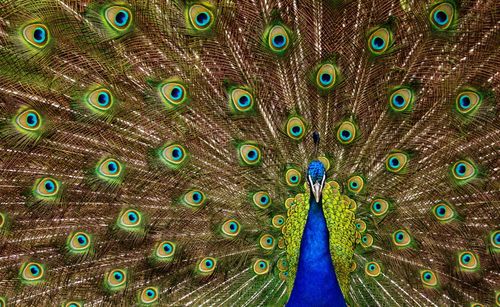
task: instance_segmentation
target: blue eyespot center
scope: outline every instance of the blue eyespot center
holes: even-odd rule
[[[390,158],[389,162],[391,167],[396,168],[400,165],[400,164],[399,160],[395,157],[391,157],[393,158]]]
[[[192,196],[193,201],[196,202],[200,202],[202,198],[202,196],[200,192],[194,192]]]
[[[172,250],[172,248],[171,244],[167,243],[166,243],[164,244],[163,245],[163,249],[166,253],[170,253]]]
[[[363,236],[362,240],[365,244],[366,243],[368,239],[367,238],[366,236]]]
[[[375,265],[374,264],[370,264],[368,267],[369,270],[371,271],[375,270]]]
[[[470,262],[471,260],[471,256],[468,254],[464,254],[462,257],[462,262],[464,262],[466,264]]]
[[[270,245],[273,243],[273,239],[271,238],[267,238],[266,241],[267,244]]]
[[[40,269],[35,265],[31,265],[29,268],[31,274],[36,277],[37,276],[41,273]]]
[[[374,49],[378,51],[378,50],[382,50],[385,46],[385,44],[386,44],[384,39],[380,37],[376,36],[372,39],[372,40],[371,44],[373,48]]]
[[[349,130],[342,130],[340,134],[342,140],[346,141],[350,139],[352,134],[351,133]]]
[[[446,212],[446,208],[444,206],[441,206],[437,207],[436,211],[438,215],[442,217],[443,216],[444,216]]]
[[[269,201],[269,197],[265,196],[263,196],[260,198],[261,204],[266,205]]]
[[[85,245],[87,242],[87,238],[83,235],[78,235],[77,238],[78,243],[81,245]]]
[[[293,126],[291,129],[291,131],[292,135],[297,136],[301,134],[302,132],[302,128],[299,126]]]
[[[45,184],[45,188],[49,193],[54,192],[55,188],[55,183],[53,181],[49,180],[47,180]]]
[[[110,100],[109,95],[109,94],[105,92],[100,92],[98,96],[98,101],[99,105],[104,107],[108,105]]]
[[[114,279],[118,281],[121,281],[123,278],[123,274],[119,272],[115,272],[113,275]]]
[[[251,149],[247,154],[247,158],[252,161],[256,159],[258,155],[256,150],[255,149]]]
[[[494,238],[494,240],[496,244],[500,244],[500,233],[497,233]]]
[[[112,173],[112,174],[117,172],[118,168],[118,166],[116,162],[112,162],[112,161],[108,163],[107,167],[109,172]]]
[[[403,96],[401,95],[395,95],[393,99],[393,104],[398,107],[400,107],[404,106],[405,102],[405,100]]]
[[[426,281],[427,279],[427,281],[431,279],[432,275],[428,272],[425,272],[423,276]]]
[[[243,96],[239,97],[238,102],[239,106],[244,107],[246,107],[250,105],[250,101],[251,101],[249,96],[247,95],[241,95]]]
[[[155,293],[153,290],[150,289],[146,291],[146,295],[150,298],[154,297]]]
[[[180,100],[182,98],[183,94],[183,89],[179,86],[174,86],[171,91],[171,98],[174,100]]]
[[[380,203],[379,202],[375,202],[374,205],[374,207],[377,212],[381,210],[382,207]]]
[[[37,27],[33,33],[33,37],[35,42],[41,44],[39,43],[43,43],[46,39],[46,33],[45,29],[41,28],[42,27]]]
[[[29,127],[33,127],[37,125],[38,123],[38,116],[34,113],[29,113],[26,118],[27,123]]]
[[[296,183],[298,180],[298,176],[292,175],[294,176],[291,176],[290,180],[292,183]]]
[[[237,229],[238,228],[236,223],[235,222],[231,222],[229,226],[230,230],[233,232],[235,232]]]
[[[354,189],[358,187],[358,183],[354,181],[353,180],[350,184],[351,188],[353,188]]]
[[[125,26],[128,22],[129,18],[129,14],[125,10],[121,10],[116,14],[115,18],[115,22],[117,26],[121,27]]]
[[[200,12],[196,17],[196,24],[199,26],[205,26],[209,23],[211,18],[210,15],[206,12]]]
[[[276,48],[281,48],[285,46],[286,42],[286,37],[283,35],[279,34],[279,35],[274,36],[272,40],[273,44]]]
[[[172,155],[173,159],[177,161],[181,159],[183,155],[182,152],[182,151],[179,147],[175,147],[172,151]]]
[[[265,262],[261,261],[259,263],[259,267],[262,269],[264,269],[266,266]]]
[[[440,206],[437,208],[437,212],[439,216],[444,216],[445,212],[446,214],[446,208],[444,206]]]
[[[127,216],[130,222],[136,222],[138,219],[138,217],[136,213],[132,212],[129,212]]]
[[[206,260],[205,262],[205,266],[210,269],[210,267],[211,269],[213,265],[213,261],[211,260]]]
[[[434,13],[434,20],[437,24],[441,25],[445,25],[448,21],[448,16],[444,11],[438,10]]]
[[[460,105],[461,108],[466,109],[471,106],[471,100],[469,96],[465,95],[461,97],[460,97],[459,101]]]
[[[400,233],[397,233],[396,237],[398,241],[402,241],[404,237],[403,233],[402,232],[398,232]]]
[[[463,163],[459,163],[456,167],[456,173],[460,176],[461,176],[465,175],[466,169],[466,165]]]
[[[321,73],[320,79],[322,84],[324,85],[328,85],[332,82],[332,78],[333,79],[331,75],[327,73],[323,73],[322,75]]]

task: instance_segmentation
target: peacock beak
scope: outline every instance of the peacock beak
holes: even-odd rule
[[[312,191],[316,202],[319,203],[320,198],[322,193],[322,187],[320,183],[314,183],[312,187]]]
[[[315,182],[313,183],[311,178],[309,175],[309,180],[312,185],[311,188],[312,192],[316,202],[319,203],[319,201],[321,197],[325,179],[325,177],[324,175],[321,181],[322,182]]]

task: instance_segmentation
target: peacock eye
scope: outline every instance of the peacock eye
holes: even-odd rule
[[[263,259],[256,259],[253,265],[253,270],[255,274],[259,275],[263,275],[268,273],[270,268],[269,263],[267,260]]]
[[[385,165],[387,170],[394,173],[398,173],[402,172],[407,164],[408,160],[408,156],[405,154],[400,152],[396,152],[391,154],[387,157]]]
[[[455,179],[460,183],[465,183],[469,181],[474,178],[477,174],[477,171],[475,166],[471,162],[464,160],[460,160],[456,162],[455,162],[452,167],[452,174]]]
[[[191,190],[184,195],[183,199],[184,203],[192,207],[200,207],[205,203],[206,199],[204,193],[198,190]]]
[[[259,148],[255,145],[249,144],[244,144],[239,147],[239,156],[244,165],[247,165],[251,166],[259,164],[261,160],[261,152]]]
[[[466,271],[474,271],[479,268],[479,261],[478,257],[474,252],[470,251],[465,251],[458,254],[458,259],[459,265],[461,270]]]
[[[490,237],[490,243],[493,248],[497,250],[499,250],[500,248],[500,230],[496,230],[496,231],[491,232]],[[1,228],[1,223],[0,226]]]
[[[269,44],[273,50],[280,51],[287,48],[289,41],[288,34],[284,27],[277,25],[272,28],[269,32]]]
[[[20,271],[20,275],[21,279],[24,284],[35,284],[39,282],[43,281],[45,273],[44,267],[40,263],[34,262],[27,262],[22,265]]]
[[[177,169],[185,162],[187,157],[187,153],[186,149],[182,145],[174,143],[175,144],[166,145],[160,152],[160,157],[163,162],[169,167],[173,169]]]
[[[262,191],[260,191],[253,194],[252,198],[254,205],[261,209],[265,209],[269,207],[271,205],[272,201],[270,196],[268,192]]]
[[[223,234],[229,237],[235,237],[239,234],[241,227],[239,223],[239,222],[234,219],[230,219],[223,223],[221,227]]]
[[[206,257],[202,259],[201,259],[198,264],[198,272],[204,275],[208,275],[212,273],[215,270],[217,263],[216,259],[211,257]]]
[[[162,261],[167,260],[172,260],[174,256],[176,247],[175,243],[170,241],[162,241],[156,245],[154,254],[156,258],[162,260]]]
[[[231,90],[230,91],[230,109],[235,113],[244,113],[253,110],[254,102],[254,98],[252,94],[249,90],[242,88],[236,88]]]
[[[134,209],[128,209],[121,212],[117,221],[117,227],[123,230],[128,231],[138,231],[142,229],[143,222],[143,218],[142,214],[138,211]]]
[[[7,218],[4,213],[0,212],[0,232],[5,225],[7,220]]]
[[[431,11],[429,17],[433,28],[440,31],[448,29],[452,23],[455,17],[455,7],[450,3],[446,1],[435,6]]]
[[[456,100],[456,109],[463,115],[471,115],[480,105],[482,101],[482,99],[481,95],[477,92],[469,90],[467,90],[458,94]]]
[[[381,271],[380,265],[376,262],[372,262],[374,261],[370,262],[367,262],[365,266],[365,274],[372,277],[376,277],[380,275]]]
[[[376,199],[372,201],[371,206],[371,211],[375,216],[380,217],[386,214],[389,208],[389,202],[383,199]]]
[[[408,88],[402,88],[395,90],[390,96],[389,101],[390,109],[396,112],[402,112],[407,111],[411,109],[411,106],[414,100],[414,94],[412,90]]]
[[[154,287],[147,287],[140,291],[139,300],[140,304],[144,304],[149,305],[154,303],[158,301],[159,296],[158,295],[158,288]]]
[[[114,97],[108,89],[104,88],[98,88],[89,93],[86,100],[87,104],[92,110],[96,110],[98,112],[103,112],[111,109],[114,103]]]
[[[30,131],[34,131],[38,130],[41,126],[42,122],[41,117],[39,113],[33,109],[28,109],[18,114],[15,121],[18,127],[25,130]]]
[[[369,234],[366,234],[361,237],[361,244],[364,248],[368,248],[368,247],[372,246],[374,239],[373,241],[373,236]]]
[[[344,121],[338,126],[336,137],[337,135],[337,140],[342,144],[346,145],[352,143],[355,139],[357,135],[357,130],[355,126],[352,122],[348,121]]]
[[[75,253],[85,253],[89,250],[91,245],[91,241],[90,237],[87,233],[83,232],[79,231],[81,232],[76,232],[71,234],[68,238],[68,243],[67,247],[70,252]]]
[[[272,219],[272,225],[276,228],[280,228],[284,225],[285,221],[285,217],[282,215],[275,215]]]
[[[400,248],[409,246],[410,245],[412,240],[410,234],[405,230],[401,229],[394,232],[393,231],[392,238],[393,243],[396,247],[400,247]]]
[[[117,180],[122,175],[123,171],[123,165],[117,160],[113,158],[108,158],[101,160],[102,161],[97,164],[97,173],[100,178],[106,180]]]
[[[132,23],[132,15],[131,11],[127,8],[123,6],[111,6],[105,10],[105,18],[108,24],[115,30],[121,32],[127,31]]]
[[[34,23],[36,24],[31,24],[24,27],[23,32],[23,36],[26,42],[35,47],[40,49],[44,47],[48,44],[50,36],[48,28],[44,24],[38,23]]]
[[[348,190],[353,193],[359,193],[363,190],[364,186],[364,180],[361,176],[355,175],[357,176],[353,176],[348,179],[347,184]]]
[[[301,184],[302,178],[300,171],[294,168],[291,168],[287,170],[285,174],[285,181],[288,186],[292,187],[296,187]]]
[[[432,212],[439,222],[446,223],[452,220],[456,217],[456,213],[455,212],[450,205],[444,202],[440,202],[433,207]]]
[[[437,276],[433,271],[427,270],[424,270],[420,271],[420,278],[424,286],[434,288],[432,287],[436,287],[438,285],[438,281]]]
[[[59,192],[60,188],[60,182],[50,177],[43,177],[45,178],[38,179],[35,183],[33,194],[36,197],[40,199],[49,200],[55,200]]]
[[[161,96],[162,100],[167,107],[176,107],[186,102],[188,97],[188,94],[185,86],[179,82],[168,81],[159,85],[159,89]]]
[[[296,140],[301,140],[304,136],[306,131],[306,127],[304,121],[300,118],[295,116],[290,118],[289,118],[286,125],[286,130],[287,134],[291,139]]]
[[[71,301],[67,302],[63,305],[61,306],[68,307],[83,307],[83,304],[80,302]],[[1,304],[0,307],[2,307]]]
[[[372,32],[369,37],[368,42],[368,46],[370,51],[375,55],[380,55],[387,51],[392,44],[392,33],[386,27],[381,27]]]
[[[213,25],[214,20],[214,16],[211,10],[207,7],[203,5],[199,4],[195,4],[190,7],[188,11],[189,21],[195,30],[204,31],[210,29]]]
[[[264,234],[260,237],[259,244],[264,250],[270,250],[274,249],[275,245],[275,240],[273,236],[269,234]]]
[[[316,85],[322,90],[327,90],[331,89],[338,83],[337,80],[338,71],[337,67],[332,64],[328,63],[324,64],[322,64],[318,69],[316,73]]]
[[[361,233],[364,233],[366,230],[366,222],[362,221],[364,220],[356,219],[355,222],[355,226],[357,231]]]
[[[125,288],[125,287],[127,283],[127,274],[126,270],[120,269],[113,269],[105,274],[105,278],[104,280],[106,289],[113,292],[115,291],[119,291]]]

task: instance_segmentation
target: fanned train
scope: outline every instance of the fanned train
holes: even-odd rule
[[[496,0],[147,0],[0,0],[0,306],[493,306],[500,306],[500,122],[498,114],[500,83],[500,7]]]

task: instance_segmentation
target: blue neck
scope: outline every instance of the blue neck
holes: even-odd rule
[[[301,242],[299,260],[296,277],[290,298],[286,307],[299,306],[345,306],[344,298],[337,280],[331,258],[329,247],[329,234],[321,203],[317,203],[312,194],[310,197],[310,206],[306,224]]]

